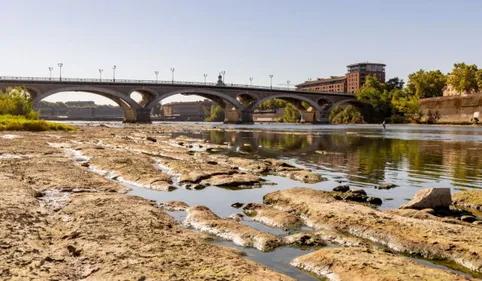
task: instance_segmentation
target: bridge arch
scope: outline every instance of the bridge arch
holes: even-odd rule
[[[245,107],[235,98],[226,94],[221,92],[208,89],[192,88],[194,89],[183,89],[177,90],[159,95],[153,100],[143,107],[145,107],[152,111],[155,105],[164,99],[178,94],[189,95],[195,95],[203,97],[211,100],[220,106],[224,110],[225,116],[225,123],[239,123],[242,117],[241,112]]]
[[[52,95],[63,92],[85,92],[100,95],[109,99],[113,101],[119,105],[123,109],[124,113],[124,122],[136,122],[136,118],[137,116],[136,112],[139,107],[139,104],[127,95],[119,92],[107,89],[89,86],[75,86],[73,87],[66,87],[58,88],[42,93],[38,93],[32,100],[33,105],[37,106],[40,101]]]
[[[139,87],[131,89],[131,93],[130,95],[132,99],[132,93],[139,93],[141,96],[141,100],[137,103],[142,107],[143,107],[148,104],[152,101],[158,96],[161,95],[157,91],[151,88],[147,87]]]
[[[254,102],[249,105],[249,110],[253,112],[257,108],[264,102],[273,99],[280,99],[290,103],[294,105],[300,112],[301,117],[300,122],[305,123],[303,122],[316,123],[320,122],[320,112],[322,112],[322,109],[318,103],[311,99],[307,97],[299,95],[287,94],[276,94],[278,95],[273,95],[262,98]],[[301,102],[305,102],[310,105],[310,108],[304,108]]]

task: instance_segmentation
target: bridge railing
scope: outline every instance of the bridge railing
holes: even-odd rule
[[[78,78],[40,77],[31,77],[9,76],[0,76],[0,82],[3,81],[34,82],[58,82],[87,83],[100,83],[111,84],[115,83],[138,84],[167,85],[172,84],[176,85],[197,86],[217,86],[217,83],[209,82],[178,81],[152,80],[119,79],[112,79]],[[220,87],[244,88],[255,89],[263,89],[283,91],[296,91],[296,87],[276,87],[244,84],[226,83]],[[344,93],[323,93],[326,94],[348,95],[350,94]],[[301,93],[311,93],[309,92],[304,92]]]
[[[45,77],[31,77],[9,76],[0,76],[0,81],[26,81],[33,82],[37,81],[42,82],[78,82],[101,83],[118,83],[141,84],[160,84],[164,85],[167,84],[188,85],[211,86],[216,86],[218,83],[208,82],[178,81],[152,80],[121,79],[112,79],[78,78],[67,78],[51,77],[53,78]],[[288,90],[294,90],[297,88],[291,87],[276,87],[253,85],[245,84],[225,83],[225,87],[233,87],[254,88],[265,89]]]

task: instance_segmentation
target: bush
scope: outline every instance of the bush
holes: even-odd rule
[[[43,120],[34,120],[28,119],[22,116],[0,115],[0,131],[36,131],[34,132],[51,130],[58,131],[76,131],[76,127],[68,125],[57,123],[51,122],[47,122]]]
[[[34,120],[39,119],[39,113],[33,110],[33,106],[30,100],[30,96],[27,90],[20,87],[14,88],[9,88],[4,92],[0,91],[0,115],[5,115],[22,116],[27,119]]]
[[[294,105],[290,103],[286,103],[286,107],[285,105],[283,116],[277,119],[278,122],[295,123],[296,123],[300,122],[301,116],[299,109],[294,106]]]
[[[223,109],[218,105],[211,105],[209,116],[204,119],[205,122],[217,122],[224,121],[225,117],[225,115]]]
[[[360,111],[355,107],[351,105],[349,105],[345,107],[338,106],[333,109],[330,114],[329,119],[331,123],[336,124],[343,124],[362,123],[364,122],[363,117]]]

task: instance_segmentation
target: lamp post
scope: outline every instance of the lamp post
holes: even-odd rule
[[[174,83],[174,74],[175,68],[170,68],[170,69],[172,73],[172,83]]]
[[[204,74],[204,84],[206,84],[206,79],[208,75],[209,74]]]
[[[102,80],[102,75],[103,69],[99,69],[100,77],[100,83]]]
[[[290,85],[290,80],[287,80],[287,86],[289,89]]]
[[[49,74],[50,80],[52,79],[52,75],[53,67],[49,67],[50,76]]]
[[[272,81],[273,75],[271,75],[273,74],[269,75],[270,81],[270,87],[272,90]]]
[[[62,80],[62,69],[63,63],[58,63],[59,69],[60,67],[60,71],[59,78],[61,82]]]
[[[249,78],[250,82],[250,86],[252,86],[253,77],[251,77]]]
[[[116,65],[114,65],[113,68],[113,82],[115,82],[115,75]]]
[[[159,71],[155,71],[156,79],[156,83],[158,83],[158,77]]]
[[[223,70],[222,72],[221,70],[222,78],[223,84],[225,81],[225,73],[227,73]]]

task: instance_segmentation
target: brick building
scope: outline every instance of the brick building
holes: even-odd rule
[[[352,64],[347,66],[349,72],[344,76],[332,76],[329,78],[318,78],[315,80],[309,80],[297,85],[296,86],[299,91],[327,92],[348,93],[355,93],[365,82],[366,76],[374,76],[381,82],[385,82],[385,64],[364,62],[366,63],[362,63]]]
[[[377,78],[379,82],[385,83],[385,64],[377,63],[371,63],[367,62],[365,63],[360,63],[349,65],[347,66],[348,72],[345,77],[346,77],[346,82],[347,86],[346,93],[356,93],[356,91],[364,85],[367,76],[373,76]]]

